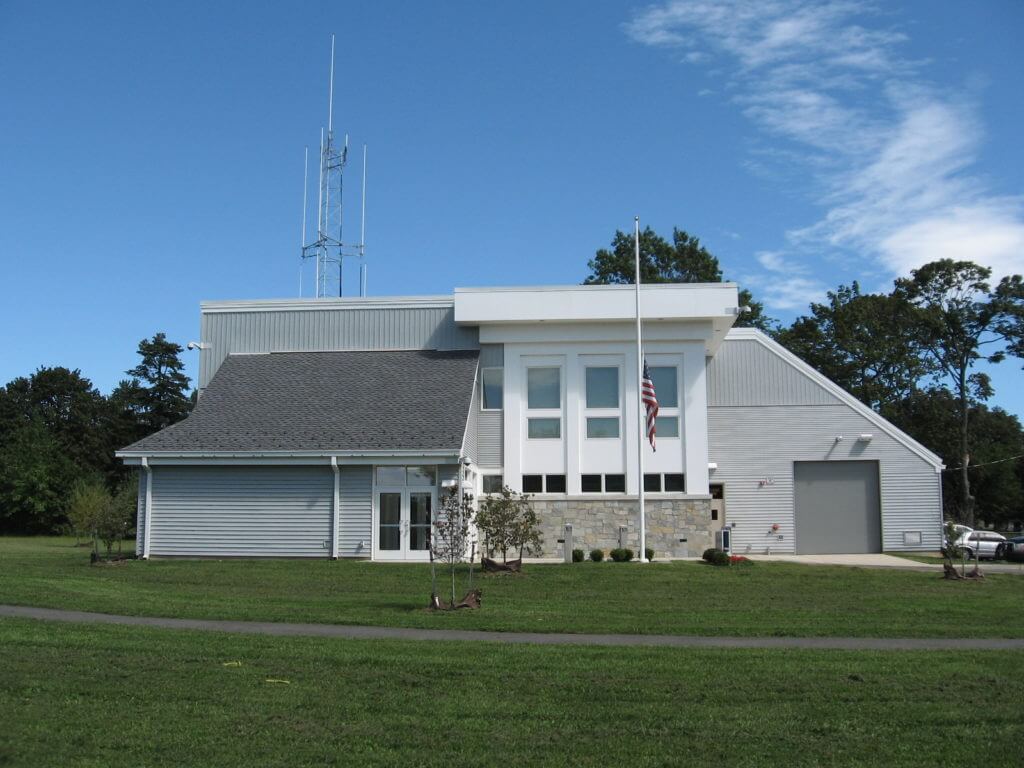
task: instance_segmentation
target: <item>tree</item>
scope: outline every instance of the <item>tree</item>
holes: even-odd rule
[[[809,315],[800,317],[788,328],[777,331],[774,338],[795,354],[869,406],[887,416],[918,389],[919,383],[932,370],[913,331],[917,309],[897,296],[862,293],[858,282],[827,294],[827,303],[811,303]]]
[[[701,245],[699,239],[678,228],[673,229],[673,240],[671,244],[648,227],[640,233],[640,270],[642,283],[678,283],[723,282],[723,275],[717,258]],[[633,284],[635,280],[635,243],[633,234],[617,230],[611,243],[611,250],[601,248],[587,264],[592,273],[584,280],[584,284]],[[749,290],[741,289],[739,293],[739,305],[745,308],[736,321],[737,326],[754,327],[766,331],[772,330],[773,321],[764,314],[763,303],[754,301]]]
[[[121,383],[122,394],[138,399],[137,405],[141,410],[143,420],[149,431],[157,431],[185,418],[191,404],[187,393],[190,381],[183,372],[184,366],[179,356],[183,350],[181,346],[167,340],[165,333],[156,333],[152,339],[144,339],[139,343],[138,352],[142,359],[138,365],[126,372],[133,380]]]
[[[77,537],[86,537],[94,542],[94,552],[95,548],[97,522],[103,513],[104,507],[110,504],[110,495],[104,484],[96,478],[79,480],[72,491],[68,505],[67,516],[72,529]]]
[[[539,526],[539,520],[529,501],[529,495],[516,492],[504,485],[498,494],[488,496],[481,502],[476,524],[484,539],[483,544],[487,556],[492,558],[501,551],[503,563],[508,565],[508,551],[518,552],[518,558],[521,562],[524,552],[537,555],[542,551],[543,541]]]
[[[5,431],[0,446],[0,533],[48,534],[58,532],[64,523],[68,494],[82,471],[70,461],[67,453],[49,432],[41,419],[33,418]]]
[[[1009,354],[1024,359],[1024,283],[1019,275],[1003,278],[994,290],[989,285],[991,270],[968,261],[944,259],[924,265],[911,273],[911,277],[897,280],[894,295],[918,308],[914,326],[916,339],[936,367],[938,379],[948,382],[955,397],[958,418],[959,516],[966,525],[973,526],[975,516],[969,469],[971,458],[970,414],[972,405],[988,399],[993,392],[988,376],[973,369],[980,360],[998,364]]]
[[[456,488],[451,488],[442,497],[440,513],[435,521],[431,537],[431,550],[432,562],[443,562],[448,566],[450,578],[450,607],[456,607],[456,572],[458,564],[465,560],[470,547],[473,521],[475,513],[472,496],[463,492]],[[432,605],[438,606],[436,588],[431,600]]]

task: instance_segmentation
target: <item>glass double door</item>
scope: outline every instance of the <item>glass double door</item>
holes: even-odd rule
[[[380,489],[375,492],[376,526],[374,559],[389,560],[429,560],[431,529],[435,504],[435,490],[391,489]]]

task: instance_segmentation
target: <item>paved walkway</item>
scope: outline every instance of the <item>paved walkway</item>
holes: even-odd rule
[[[882,650],[1024,650],[1024,638],[1004,639],[967,638],[749,637],[543,633],[532,633],[378,627],[317,624],[183,619],[127,616],[20,606],[0,605],[0,616],[66,622],[78,622],[277,636],[308,636],[359,639],[495,642],[512,644],[711,648]]]
[[[772,555],[745,555],[752,560],[763,561],[790,562],[809,565],[837,565],[870,568],[891,568],[911,570],[933,571],[941,575],[941,564],[916,562],[907,558],[884,554],[849,554],[789,555],[784,554]],[[981,567],[983,573],[1010,573],[1024,575],[1024,563],[1012,563],[983,560]],[[967,570],[973,569],[974,565],[973,561],[968,561]]]

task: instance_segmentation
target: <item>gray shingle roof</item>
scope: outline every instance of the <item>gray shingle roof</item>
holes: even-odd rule
[[[471,402],[478,351],[355,351],[351,352],[309,352],[232,355],[225,360],[188,418],[123,449],[127,452],[394,451],[460,450]]]

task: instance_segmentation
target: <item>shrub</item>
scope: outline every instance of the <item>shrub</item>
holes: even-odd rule
[[[654,549],[647,547],[649,548],[645,548],[645,557],[649,562],[654,560],[655,554]]]
[[[576,563],[583,562],[585,558],[585,554],[584,550],[580,549],[572,549],[572,562]]]
[[[610,551],[610,556],[613,561],[618,562],[628,562],[632,560],[634,556],[633,550],[626,548],[615,548]]]
[[[730,558],[728,554],[721,550],[713,548],[709,548],[703,552],[702,559],[712,565],[730,565]]]
[[[594,562],[602,562],[604,559],[604,554],[603,550],[599,549],[593,549],[590,553],[590,559]]]

